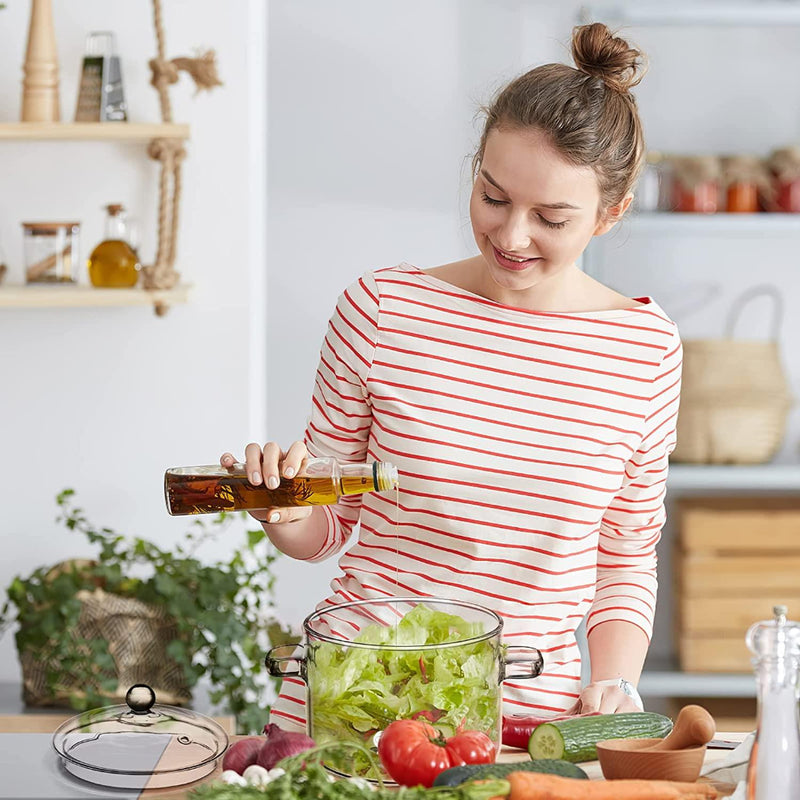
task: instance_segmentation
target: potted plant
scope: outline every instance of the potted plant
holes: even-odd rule
[[[99,551],[95,560],[74,560],[37,568],[28,577],[16,576],[7,588],[7,598],[0,613],[0,633],[17,621],[16,645],[22,667],[24,700],[30,705],[65,705],[82,711],[122,700],[130,684],[140,682],[152,685],[159,701],[177,705],[191,701],[191,690],[202,677],[210,684],[209,697],[214,706],[236,716],[238,732],[261,732],[268,711],[262,698],[271,681],[261,663],[266,649],[291,638],[275,618],[273,602],[273,565],[278,555],[260,526],[245,532],[244,541],[235,546],[232,538],[229,558],[205,563],[198,558],[198,549],[227,532],[236,518],[249,518],[245,513],[193,519],[183,540],[167,549],[141,538],[127,539],[108,528],[96,528],[74,503],[74,490],[66,489],[57,496],[60,522],[82,535]]]

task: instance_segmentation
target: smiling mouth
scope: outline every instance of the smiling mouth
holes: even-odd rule
[[[492,246],[496,259],[500,266],[508,269],[517,270],[523,269],[535,262],[539,261],[540,257],[522,257],[513,255]]]

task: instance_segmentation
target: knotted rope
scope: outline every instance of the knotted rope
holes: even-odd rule
[[[181,164],[187,153],[181,140],[158,138],[151,142],[148,149],[150,157],[160,162],[161,168],[159,185],[158,238],[156,258],[153,265],[143,267],[143,288],[148,289],[169,289],[176,285],[180,276],[174,268],[177,246],[177,236],[181,190]],[[182,57],[167,60],[161,0],[153,0],[154,23],[158,55],[149,61],[152,74],[151,83],[158,92],[162,121],[166,123],[172,123],[172,112],[168,89],[170,85],[178,82],[181,71],[188,72],[195,84],[197,92],[222,85],[217,73],[214,50],[210,50],[194,58]],[[166,305],[156,304],[156,313],[163,314],[166,310]]]

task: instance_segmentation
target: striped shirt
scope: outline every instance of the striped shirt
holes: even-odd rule
[[[448,284],[408,264],[365,274],[341,295],[322,346],[306,440],[309,452],[355,462],[378,460],[395,463],[400,473],[399,513],[394,493],[368,494],[323,507],[328,521],[327,538],[311,560],[321,560],[343,551],[358,520],[358,539],[339,559],[341,574],[331,582],[332,593],[318,608],[360,599],[413,595],[461,599],[490,608],[504,619],[504,643],[539,647],[545,659],[544,673],[535,680],[505,680],[504,714],[557,715],[572,706],[580,693],[580,657],[574,631],[585,616],[588,631],[601,622],[624,619],[651,635],[656,597],[656,547],[665,518],[664,503],[668,456],[675,446],[682,349],[675,324],[647,297],[635,308],[572,313],[530,311],[499,304]],[[304,684],[287,677],[272,711],[281,727],[304,725]]]

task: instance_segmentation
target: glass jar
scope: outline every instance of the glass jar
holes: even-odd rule
[[[646,163],[639,178],[634,194],[633,205],[635,211],[642,213],[655,212],[659,210],[660,199],[662,194],[662,155],[657,152],[648,152],[646,159]]]
[[[678,212],[691,213],[714,213],[718,211],[719,205],[719,187],[716,181],[709,181],[698,182],[691,186],[676,182],[674,195],[675,199],[674,210]]]
[[[24,252],[26,283],[76,283],[79,251],[80,222],[23,222]]]
[[[759,212],[758,186],[754,181],[738,181],[728,185],[726,195],[726,210],[730,213],[754,213]]]
[[[674,211],[686,213],[716,213],[720,208],[720,163],[718,158],[713,156],[691,156],[673,159],[674,182],[673,187]]]
[[[124,207],[120,204],[110,204],[106,206],[107,213],[104,239],[93,250],[88,260],[88,272],[91,284],[99,288],[133,288],[139,281],[140,265],[132,232]]]
[[[780,180],[775,180],[775,196],[776,210],[781,212],[800,213],[800,177],[792,179]]]
[[[781,212],[800,213],[800,146],[778,148],[771,153],[767,162],[771,175],[774,201],[771,210]]]
[[[767,204],[770,191],[770,183],[768,167],[762,158],[747,154],[738,154],[722,157],[721,162],[722,182],[725,188],[726,204],[726,212],[731,213],[756,213],[760,211],[762,206],[762,200]]]

